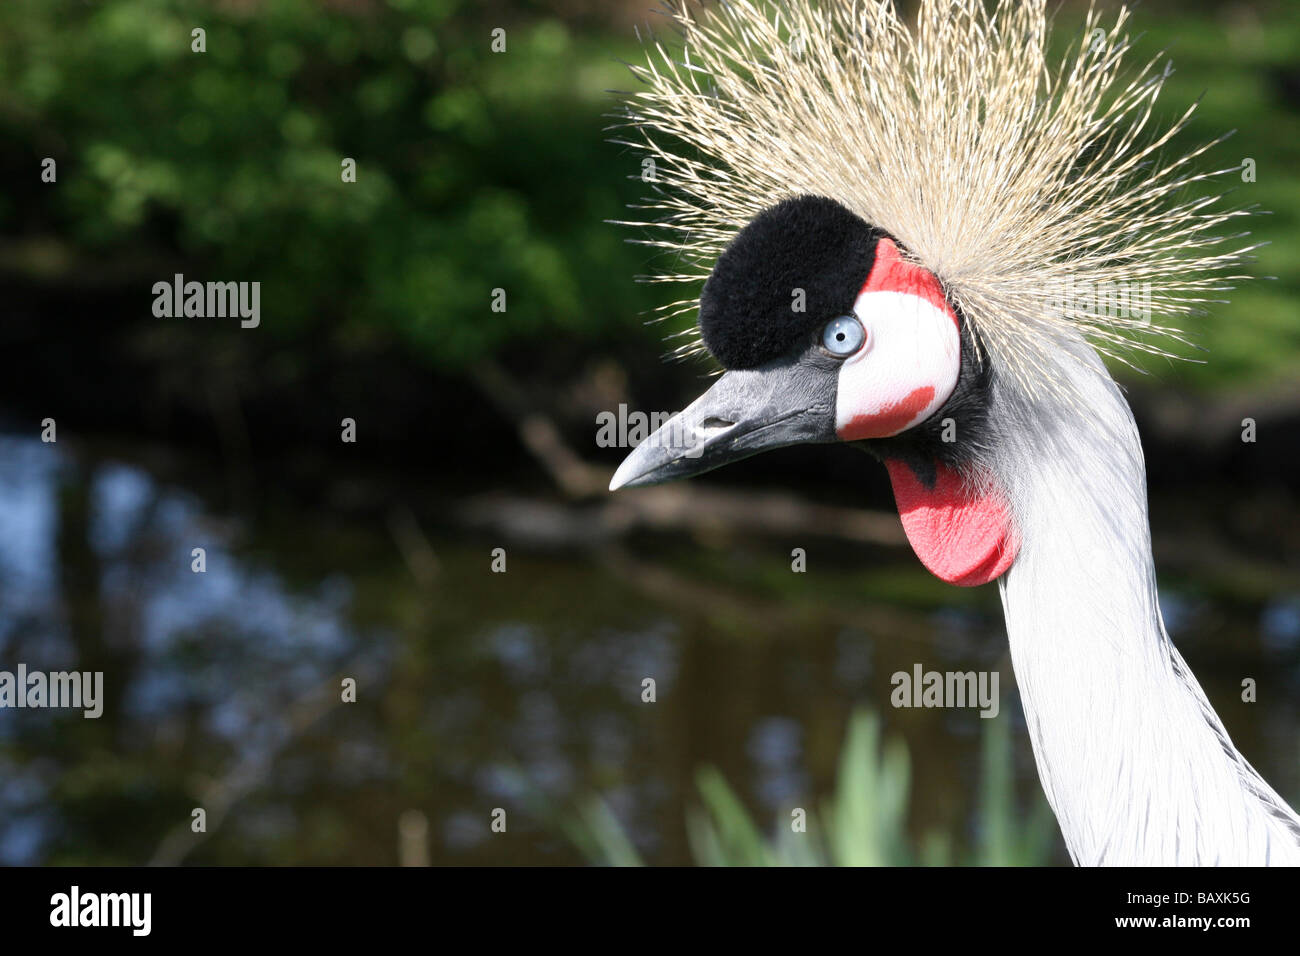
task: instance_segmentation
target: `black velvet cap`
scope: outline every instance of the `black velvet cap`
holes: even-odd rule
[[[806,195],[788,199],[761,212],[737,234],[718,259],[700,297],[699,323],[704,344],[721,365],[729,369],[753,368],[785,354],[831,319],[850,311],[874,263],[876,242],[884,234],[833,199]],[[794,311],[796,289],[804,290],[803,311]]]

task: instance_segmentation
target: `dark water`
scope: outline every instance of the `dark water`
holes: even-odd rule
[[[1026,810],[1040,798],[1006,653],[995,589],[958,592],[931,581],[909,555],[872,555],[808,543],[808,573],[791,574],[787,541],[629,541],[616,552],[547,552],[465,535],[399,506],[379,516],[280,504],[248,513],[217,509],[203,493],[155,476],[135,452],[103,454],[10,437],[0,440],[0,669],[103,670],[105,713],[96,721],[68,711],[0,710],[0,863],[393,863],[399,860],[399,820],[411,810],[428,819],[428,854],[433,863],[571,863],[583,860],[556,825],[585,795],[601,794],[650,862],[690,862],[684,819],[701,765],[718,766],[765,827],[797,805],[817,805],[832,788],[846,722],[855,707],[873,708],[912,754],[911,839],[939,830],[964,847],[973,835],[981,722],[975,710],[896,710],[889,707],[890,674],[913,668],[999,671],[1005,719],[1014,721],[1016,800]],[[1170,626],[1239,746],[1282,794],[1300,798],[1300,586],[1245,598],[1182,574],[1161,594]],[[1240,679],[1258,678],[1260,701],[1240,703]],[[207,834],[189,832],[194,807],[207,810]],[[341,680],[357,680],[356,703],[340,703]],[[507,548],[506,574],[489,569],[496,546]],[[490,831],[492,809],[507,810],[507,832]],[[206,549],[206,572],[191,571],[192,549]],[[645,678],[656,681],[657,702],[640,699]]]

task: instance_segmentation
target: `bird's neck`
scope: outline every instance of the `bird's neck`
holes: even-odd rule
[[[1019,409],[1021,422],[1031,433],[1002,467],[1022,536],[1021,552],[1000,583],[1012,658],[1041,780],[1073,858],[1079,864],[1257,864],[1300,860],[1300,821],[1241,757],[1165,631],[1159,609],[1151,551],[1141,447],[1129,408],[1108,375],[1082,371],[1075,372],[1086,399],[1033,410]]]

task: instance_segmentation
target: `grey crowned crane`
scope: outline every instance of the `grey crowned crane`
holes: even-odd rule
[[[887,468],[905,532],[921,563],[948,583],[970,586],[998,580],[1012,659],[1041,782],[1076,864],[1300,864],[1300,820],[1237,750],[1163,626],[1150,544],[1143,457],[1134,418],[1101,358],[1167,354],[1180,333],[1156,323],[1198,312],[1236,278],[1252,247],[1220,228],[1245,213],[1186,187],[1232,170],[1198,173],[1193,164],[1212,143],[1182,154],[1167,149],[1191,113],[1161,127],[1151,117],[1165,74],[1156,61],[1128,70],[1127,10],[1105,23],[1094,10],[1061,62],[1048,62],[1045,1],[922,0],[913,28],[878,0],[728,2],[670,10],[684,43],[676,55],[654,40],[627,104],[634,145],[645,150],[655,195],[642,207],[653,245],[671,254],[674,272],[654,279],[698,284],[668,314],[698,308],[698,335],[678,352],[707,351],[725,370],[710,389],[633,451],[616,471],[611,490],[687,477],[771,448],[811,442],[847,442],[874,454]]]

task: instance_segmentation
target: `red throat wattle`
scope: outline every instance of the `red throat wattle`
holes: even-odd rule
[[[908,465],[896,458],[885,461],[889,473],[900,517],[909,541],[918,557],[928,570],[946,582],[961,586],[975,586],[993,581],[1008,570],[1016,557],[1018,546],[1007,502],[994,490],[972,493],[954,469],[936,462],[936,479],[933,488],[927,488]]]

